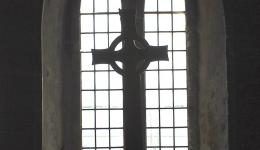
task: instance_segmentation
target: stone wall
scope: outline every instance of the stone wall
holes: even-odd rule
[[[62,0],[50,1],[45,0],[44,4],[42,30],[42,57],[43,79],[43,88],[42,86],[43,93],[42,106],[43,110],[42,113],[43,119],[42,126],[43,150],[79,150],[81,147],[81,126],[80,93],[80,52],[79,18],[79,1]]]
[[[228,150],[228,103],[227,80],[226,48],[226,34],[225,27],[224,10],[223,5],[221,0],[198,0],[198,44],[199,42],[198,51],[198,96],[198,106],[200,145],[200,150]]]
[[[81,140],[73,137],[80,137],[80,117],[79,88],[79,72],[79,58],[79,54],[75,51],[79,50],[78,21],[77,11],[80,1],[56,0],[46,0],[44,6],[44,19],[41,31],[42,9],[43,4],[42,0],[0,0],[0,7],[0,126],[0,149],[11,150],[23,149],[30,150],[71,150],[75,148],[80,149]],[[198,0],[197,20],[195,32],[198,36],[198,43],[196,58],[199,67],[194,70],[193,77],[199,79],[197,85],[197,102],[198,122],[195,121],[194,130],[199,132],[193,134],[201,138],[194,140],[200,150],[226,150],[228,145],[230,150],[252,150],[259,149],[260,134],[260,123],[259,119],[260,113],[260,77],[260,44],[259,40],[260,30],[260,5],[258,0],[223,0],[224,11],[221,0]],[[45,83],[42,85],[42,78]],[[42,99],[42,89],[43,91],[43,102]],[[227,101],[228,103],[228,114],[227,111]],[[43,57],[43,65],[41,62]],[[226,92],[228,87],[228,95]]]

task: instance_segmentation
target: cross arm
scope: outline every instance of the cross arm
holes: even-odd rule
[[[103,49],[95,50],[97,49],[92,49],[92,53],[93,59],[92,63],[93,65],[96,64],[111,64],[115,61],[121,60],[120,59],[118,51],[112,51],[109,49]]]
[[[124,58],[124,53],[121,49],[121,51],[114,51],[115,44],[111,44],[113,45],[107,49],[102,49],[96,50],[98,49],[92,49],[92,63],[93,65],[98,64],[107,64],[111,65],[114,70],[120,74],[123,75],[124,73],[123,69],[119,67],[116,63],[116,61],[120,61],[122,62]]]
[[[137,69],[140,74],[142,72],[149,66],[150,62],[157,61],[167,61],[169,60],[168,55],[168,46],[150,46],[148,43],[146,46],[146,49],[144,49],[141,51],[140,51],[137,59],[138,61],[142,61],[143,59],[143,63],[139,66],[138,65]]]
[[[149,46],[149,48],[146,53],[144,57],[146,58],[144,59],[150,61],[148,62],[156,61],[160,61],[165,60],[165,61],[169,60],[168,58],[168,54],[167,49],[168,51],[168,46]]]

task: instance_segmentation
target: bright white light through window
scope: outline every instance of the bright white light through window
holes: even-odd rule
[[[184,0],[146,0],[145,9],[145,39],[152,45],[159,46],[168,45],[168,50],[169,62],[153,62],[148,68],[146,72],[146,109],[147,137],[147,149],[151,150],[164,149],[184,150],[188,150],[187,103],[187,95],[186,46],[186,28],[185,5]]]
[[[145,37],[149,44],[155,46],[159,46],[168,45],[168,49],[169,61],[155,62],[151,62],[145,73],[146,116],[147,150],[188,150],[187,103],[187,89],[186,46],[186,31],[185,0],[146,0],[145,9]],[[106,149],[117,150],[123,150],[123,93],[122,76],[117,73],[108,65],[92,65],[92,58],[91,49],[103,49],[108,47],[114,39],[120,35],[121,25],[118,10],[121,6],[121,0],[81,0],[81,74],[82,116],[82,150]],[[122,47],[118,46],[117,51]]]

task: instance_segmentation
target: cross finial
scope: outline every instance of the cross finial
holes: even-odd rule
[[[136,11],[133,9],[119,9],[119,12],[121,21],[122,29],[121,34],[124,36],[131,37],[131,35],[137,35],[136,31],[135,20],[135,15]]]

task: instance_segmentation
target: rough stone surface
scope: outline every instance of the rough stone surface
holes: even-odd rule
[[[43,89],[43,122],[42,129],[43,145],[42,150],[65,150],[80,149],[81,145],[80,100],[80,57],[79,49],[80,51],[79,28],[79,1],[73,1],[73,3],[67,0],[58,0],[54,1],[45,1],[44,6],[42,30],[42,39]]]
[[[199,46],[198,68],[199,74],[199,81],[198,85],[199,93],[198,101],[199,120],[200,150],[228,150],[228,110],[227,75],[226,52],[226,36],[225,32],[224,11],[223,5],[221,0],[199,0],[198,7],[198,24]]]
[[[51,5],[49,0],[44,2],[44,7],[42,33],[42,51],[43,73],[43,123],[42,134],[43,140],[42,150],[61,150],[63,146],[62,129],[62,86],[63,86],[61,77],[62,75],[61,69],[62,61],[61,55],[62,51],[62,18],[55,12],[60,9],[61,14],[64,11],[62,7],[64,5],[60,2],[54,1],[53,0]]]

